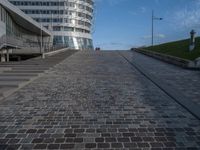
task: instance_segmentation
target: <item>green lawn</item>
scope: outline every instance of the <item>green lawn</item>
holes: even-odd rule
[[[157,52],[166,54],[190,60],[194,60],[199,57],[200,57],[200,38],[199,36],[196,40],[196,47],[194,51],[190,52],[189,51],[189,43],[190,43],[189,39],[185,40],[184,40],[173,42],[163,44],[154,46],[155,47],[149,47],[145,48],[145,49]]]

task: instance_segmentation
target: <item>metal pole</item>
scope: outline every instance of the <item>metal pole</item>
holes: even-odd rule
[[[152,48],[154,45],[154,10],[152,10]]]
[[[42,25],[41,21],[42,17],[41,19],[41,13],[40,15],[40,52],[42,55]]]
[[[43,35],[42,31],[43,33],[42,29],[42,25],[43,27],[42,23],[41,10],[40,13],[40,35],[41,33],[40,38],[40,52],[42,56],[42,58],[44,58],[43,51]]]
[[[51,30],[53,33],[53,12],[51,15]]]
[[[52,47],[53,49],[53,37],[54,39],[53,34],[53,21],[54,15],[53,17],[53,12],[51,12],[51,36],[52,36],[50,40],[51,43],[52,41],[52,46],[50,42],[49,44],[49,51],[51,51],[51,48],[53,51]]]
[[[59,12],[58,13],[59,17],[58,18],[60,19],[60,0],[59,1],[58,8]],[[59,20],[59,21],[60,21],[61,20]]]
[[[62,30],[64,33],[64,20],[65,16],[64,18],[65,13],[64,15],[65,11],[65,1],[64,3],[64,7],[63,5],[64,8],[62,16]],[[65,41],[65,36],[63,36],[63,44],[62,49],[64,47]]]
[[[6,61],[9,62],[9,49],[7,47],[6,52]]]

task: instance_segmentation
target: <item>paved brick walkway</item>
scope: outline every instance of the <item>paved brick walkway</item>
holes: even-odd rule
[[[150,73],[163,80],[164,81],[169,85],[175,88],[175,89],[179,89],[186,98],[200,105],[200,71],[195,71],[183,69],[179,67],[169,64],[166,63],[155,59],[136,52],[133,52],[133,61],[136,62],[148,71],[148,73]]]
[[[146,150],[150,149],[159,150],[184,150],[186,149],[191,150],[200,149],[200,121],[195,118],[178,104],[167,96],[151,82],[143,76],[136,70],[122,57],[116,52],[78,52],[58,65],[39,79],[30,84],[6,99],[0,102],[0,149],[75,149],[79,150],[86,149],[114,149],[123,150],[121,149]],[[130,52],[123,52],[130,54]]]

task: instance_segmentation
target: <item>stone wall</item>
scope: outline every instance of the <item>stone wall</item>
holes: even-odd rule
[[[184,68],[191,69],[200,69],[200,58],[194,61],[192,61],[176,57],[168,55],[155,52],[148,50],[135,48],[134,50],[137,52],[147,55],[165,62],[179,66]]]

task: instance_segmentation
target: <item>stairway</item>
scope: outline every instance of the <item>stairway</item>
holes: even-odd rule
[[[40,57],[24,61],[18,62],[10,62],[0,63],[0,100],[4,98],[21,88],[37,78],[51,68],[76,52],[78,52],[74,50],[67,50],[67,51],[56,54],[52,56],[46,57],[48,58],[43,59]]]

